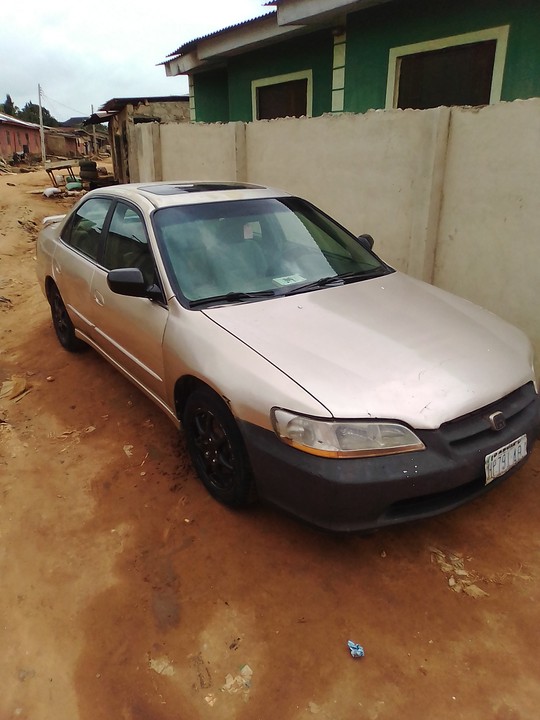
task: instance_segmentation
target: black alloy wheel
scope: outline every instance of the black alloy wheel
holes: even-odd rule
[[[86,348],[85,343],[76,337],[74,327],[57,287],[54,284],[48,292],[48,298],[50,305],[53,324],[57,337],[61,345],[67,350],[71,352],[80,352]]]
[[[243,441],[233,416],[220,398],[207,388],[200,388],[191,393],[185,404],[182,420],[189,452],[195,469],[201,480],[211,495],[220,502],[230,507],[242,507],[249,503],[252,498],[253,484],[247,456]]]

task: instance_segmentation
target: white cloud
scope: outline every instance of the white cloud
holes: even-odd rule
[[[26,0],[23,13],[19,4],[9,3],[2,7],[2,20],[0,30],[0,103],[9,92],[15,104],[21,107],[28,101],[38,102],[38,82],[44,91],[43,105],[60,121],[72,116],[90,114],[91,106],[95,109],[113,97],[187,94],[187,78],[167,78],[163,67],[157,65],[182,44],[196,38],[268,12],[263,0],[144,0],[108,0],[104,3],[89,4],[63,3],[55,5],[42,0]]]

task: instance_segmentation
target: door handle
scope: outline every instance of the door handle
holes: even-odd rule
[[[98,305],[103,307],[105,303],[103,296],[98,291],[94,291],[94,299],[96,303]]]

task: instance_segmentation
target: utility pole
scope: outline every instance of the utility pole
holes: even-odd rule
[[[39,115],[40,134],[42,161],[45,165],[46,159],[45,141],[44,134],[43,118],[41,97],[42,95],[42,90],[40,84],[38,84],[38,93]]]

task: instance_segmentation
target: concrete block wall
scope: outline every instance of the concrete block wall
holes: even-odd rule
[[[434,284],[466,297],[525,329],[535,346],[540,370],[540,202],[540,98],[488,106],[477,112],[453,108],[444,180],[444,196],[438,232]]]
[[[540,181],[540,98],[477,108],[439,108],[422,111],[371,111],[367,113],[227,124],[165,124],[153,129],[148,125],[137,125],[139,153],[144,147],[147,160],[137,163],[147,174],[139,179],[180,179],[235,180],[270,185],[307,198],[357,234],[369,231],[375,238],[375,250],[394,267],[480,304],[524,329],[533,340],[540,363],[540,320],[535,306],[540,280],[540,204],[536,196]],[[143,142],[143,135],[158,131],[159,138],[153,138],[153,160],[148,160],[149,141]]]
[[[429,113],[412,111],[372,112],[362,115],[349,114],[308,119],[293,119],[256,122],[247,125],[247,178],[253,182],[273,185],[307,198],[332,215],[356,234],[368,232],[375,237],[377,251],[396,267],[417,277],[430,280],[432,275],[433,253],[441,188],[441,169],[445,155],[449,113],[448,108],[439,108]]]

